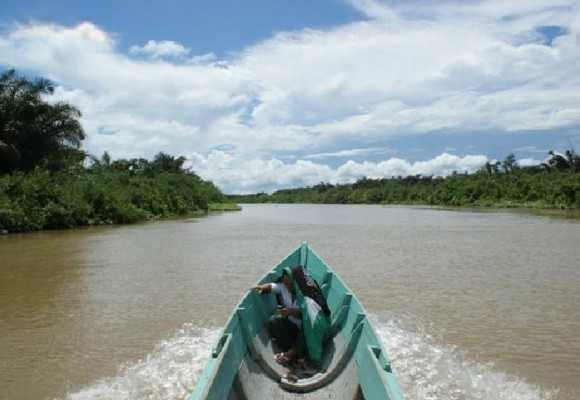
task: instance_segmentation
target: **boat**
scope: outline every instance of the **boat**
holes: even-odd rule
[[[339,276],[304,242],[299,247],[263,276],[257,284],[275,282],[285,268],[294,265],[301,265],[318,282],[331,311],[330,337],[325,342],[321,366],[310,373],[299,374],[275,361],[274,356],[279,350],[269,334],[266,323],[270,315],[277,311],[276,295],[263,295],[249,290],[234,310],[212,350],[208,361],[189,400],[313,399],[366,400],[400,400],[404,399],[387,353],[361,304]]]

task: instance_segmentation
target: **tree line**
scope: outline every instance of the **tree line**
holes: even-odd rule
[[[477,172],[470,174],[456,172],[446,177],[425,176],[421,175],[375,179],[363,177],[352,183],[342,184],[320,183],[311,187],[278,190],[271,194],[261,193],[246,195],[233,195],[229,198],[238,203],[314,203],[337,204],[386,204],[448,206],[517,207],[571,209],[580,209],[580,158],[572,148],[561,154],[550,150],[547,162],[536,166],[519,166],[513,154],[508,155],[504,161],[487,162]]]
[[[80,149],[86,135],[79,121],[81,114],[77,108],[67,103],[47,101],[54,92],[53,83],[44,79],[30,80],[17,74],[13,69],[0,75],[0,232],[20,232],[103,224],[127,223],[153,219],[190,215],[206,212],[216,205],[220,209],[232,209],[236,208],[212,182],[205,181],[184,166],[186,159],[160,152],[151,160],[140,158],[112,160],[107,151],[99,158]]]

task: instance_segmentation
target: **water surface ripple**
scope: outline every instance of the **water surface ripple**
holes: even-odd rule
[[[248,287],[305,239],[336,270],[362,302],[389,351],[407,399],[580,399],[580,248],[580,222],[504,212],[457,211],[404,207],[313,205],[245,205],[242,212],[219,214],[207,218],[136,225],[0,236],[0,393],[2,399],[182,399],[194,386],[221,326]]]

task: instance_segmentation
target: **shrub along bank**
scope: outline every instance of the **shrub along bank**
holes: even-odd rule
[[[224,195],[211,183],[203,180],[193,173],[185,171],[151,171],[147,173],[98,167],[89,169],[77,168],[54,172],[38,168],[29,172],[16,172],[0,177],[0,231],[9,232],[19,232],[107,224],[130,223],[147,220],[195,215],[207,212],[211,204],[228,202]]]

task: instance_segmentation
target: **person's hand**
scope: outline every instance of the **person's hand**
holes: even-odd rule
[[[288,317],[294,315],[295,315],[295,310],[291,308],[280,308],[279,311],[280,315],[284,317]]]
[[[260,285],[255,285],[251,287],[250,286],[249,290],[254,291],[260,294],[261,294],[263,289],[262,288]]]
[[[288,317],[289,315],[289,309],[287,308],[279,308],[279,314],[284,317]]]

